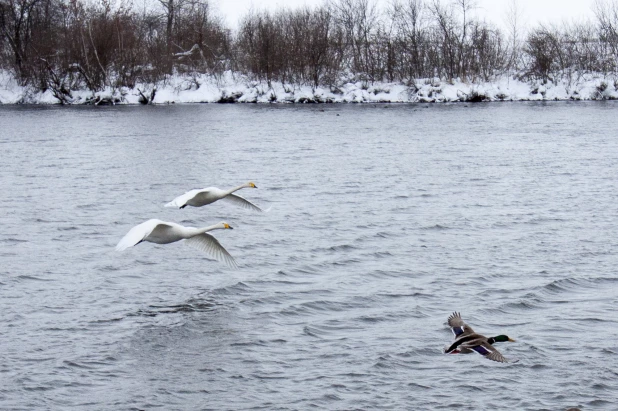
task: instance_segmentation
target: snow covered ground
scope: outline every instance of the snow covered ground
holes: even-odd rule
[[[150,97],[154,88],[153,104],[234,102],[245,103],[341,103],[347,102],[368,103],[449,102],[478,101],[580,100],[618,99],[618,77],[595,74],[572,75],[570,82],[565,75],[560,81],[543,84],[539,81],[525,82],[506,76],[492,82],[469,83],[460,81],[448,82],[435,79],[419,79],[413,87],[395,83],[383,83],[343,82],[337,87],[324,87],[296,86],[273,82],[270,87],[264,82],[252,81],[243,75],[229,72],[219,77],[207,75],[177,75],[160,84],[141,84],[131,88],[108,89],[96,93],[86,90],[72,90],[69,104],[95,104],[99,103],[130,104],[139,104],[143,97]],[[60,102],[50,90],[43,92],[20,86],[8,72],[0,70],[0,104],[56,104]]]

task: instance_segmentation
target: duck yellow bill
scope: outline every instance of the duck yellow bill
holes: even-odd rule
[[[513,342],[515,342],[515,340],[511,338],[509,338],[508,341]]]

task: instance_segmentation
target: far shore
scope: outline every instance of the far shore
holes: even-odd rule
[[[501,76],[490,82],[465,82],[461,80],[447,81],[436,79],[420,79],[411,85],[378,82],[374,83],[363,81],[343,82],[338,86],[315,87],[252,81],[244,76],[228,72],[221,76],[201,75],[188,77],[177,75],[158,85],[146,84],[137,85],[133,88],[108,88],[94,93],[88,90],[71,90],[69,94],[58,98],[50,89],[43,92],[20,86],[5,72],[0,72],[0,104],[41,104],[90,105],[121,104],[131,105],[148,104],[200,103],[294,103],[299,104],[322,103],[444,103],[467,102],[522,101],[573,101],[618,100],[618,79],[613,76],[591,73],[563,76],[558,81],[521,81],[515,76]]]

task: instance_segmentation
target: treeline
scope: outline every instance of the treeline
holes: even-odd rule
[[[257,80],[317,86],[335,86],[344,80],[401,82],[410,85],[422,78],[459,79],[466,81],[490,80],[498,75],[517,74],[523,78],[548,80],[591,72],[615,75],[618,71],[618,0],[596,0],[594,21],[548,26],[540,25],[524,31],[515,1],[508,15],[506,30],[475,16],[475,0],[391,0],[386,7],[378,8],[374,0],[330,0],[317,7],[274,11],[252,11],[245,15],[235,33],[228,28],[206,0],[158,0],[147,6],[136,6],[129,0],[0,0],[0,69],[10,70],[22,84],[52,90],[61,101],[74,89],[85,87],[95,92],[107,87],[134,86],[139,83],[156,84],[174,74],[208,73],[217,76],[228,70],[245,74]]]
[[[71,89],[86,88],[96,92],[107,87],[117,88],[123,86],[133,87],[138,83],[156,84],[175,71],[184,73],[195,71],[219,73],[229,68],[233,42],[230,31],[212,11],[207,0],[162,0],[148,8],[139,9],[128,0],[113,1],[106,0],[0,0],[0,68],[9,69],[23,85],[34,85],[42,90],[51,89],[61,102],[69,98]]]

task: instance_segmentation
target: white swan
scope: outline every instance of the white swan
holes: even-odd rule
[[[208,227],[200,228],[186,227],[175,223],[162,221],[157,219],[151,219],[134,227],[120,240],[116,247],[116,251],[122,251],[129,247],[134,246],[144,241],[160,244],[166,244],[175,242],[184,239],[186,244],[202,251],[218,261],[222,261],[232,267],[236,268],[237,264],[235,260],[219,242],[216,238],[206,232],[218,229],[233,229],[230,225],[224,222],[219,223]]]
[[[234,192],[243,188],[257,188],[253,182],[249,182],[226,191],[216,187],[210,187],[202,189],[196,189],[189,191],[166,204],[165,207],[176,207],[181,209],[187,206],[200,207],[212,203],[221,199],[227,200],[232,203],[243,208],[260,212],[264,212],[262,209],[240,196],[233,194]]]

